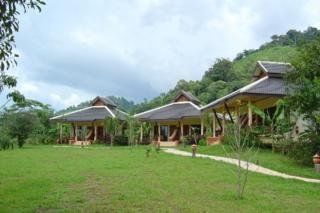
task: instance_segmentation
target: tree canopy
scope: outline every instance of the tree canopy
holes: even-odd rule
[[[10,89],[16,86],[17,82],[15,77],[7,74],[6,71],[17,64],[17,60],[18,54],[14,51],[15,45],[15,33],[19,31],[19,21],[18,16],[20,15],[20,11],[27,12],[28,9],[37,9],[40,13],[41,9],[41,6],[45,4],[45,2],[41,0],[0,0],[0,94],[6,86]],[[15,103],[16,102],[23,100],[22,94],[17,91],[10,91],[7,97],[12,99]]]

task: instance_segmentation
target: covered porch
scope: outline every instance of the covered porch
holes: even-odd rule
[[[152,125],[151,132],[150,132],[153,143],[158,144],[161,146],[176,146],[182,139],[184,137],[190,136],[194,133],[198,135],[204,135],[204,127],[203,122],[201,118],[200,108],[192,102],[188,101],[182,101],[180,102],[173,102],[169,104],[137,114],[134,117],[138,119],[141,123],[140,139],[142,142],[143,132],[143,123],[146,122]]]
[[[123,112],[117,109],[110,106],[105,105],[94,105],[81,109],[77,110],[64,114],[53,117],[50,120],[58,123],[60,129],[59,134],[59,143],[65,143],[77,145],[88,145],[93,143],[94,141],[99,142],[105,142],[110,141],[109,135],[106,131],[104,124],[106,118],[116,118],[122,123],[127,115]],[[92,102],[96,104],[96,101]],[[68,127],[65,130],[64,127]],[[98,101],[100,100],[98,97]]]
[[[198,138],[199,137],[204,134],[204,128],[203,123],[200,118],[182,118],[184,119],[176,120],[164,120],[160,121],[152,122],[152,130],[151,128],[153,141],[154,144],[158,144],[161,146],[176,146],[181,142],[183,137],[191,137],[195,134]]]
[[[74,122],[58,123],[59,129],[60,127],[59,136],[59,143],[63,143],[65,140],[68,144],[73,145],[89,145],[93,143],[95,141],[107,141],[108,139],[108,135],[106,132],[103,121],[96,121],[92,122]],[[68,137],[67,138],[67,142],[65,139],[66,135],[63,135],[63,127],[68,127],[69,133]]]

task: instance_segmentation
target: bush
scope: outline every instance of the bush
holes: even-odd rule
[[[180,143],[184,145],[184,146],[191,145],[195,143],[194,138],[192,136],[186,135],[188,136],[184,136],[180,139]]]
[[[144,136],[142,140],[142,144],[139,140],[139,143],[143,145],[147,145],[151,144],[150,137],[146,136]]]
[[[0,150],[5,150],[10,148],[13,149],[14,144],[16,141],[16,139],[12,139],[7,135],[3,134],[5,135],[1,135],[0,140]]]
[[[307,132],[303,134],[302,134],[297,141],[293,142],[291,148],[289,152],[289,156],[298,162],[298,163],[311,166],[313,164],[312,160],[312,156],[318,152],[319,151],[320,143],[320,138],[314,134],[310,133],[311,132]]]
[[[243,138],[243,140],[241,140],[241,143],[244,143],[246,146],[251,147],[251,146],[260,147],[261,143],[261,141],[258,136],[260,132],[255,129],[252,129],[248,127],[246,128],[241,128],[241,138]],[[221,140],[223,144],[233,144],[235,139],[234,134],[235,128],[232,124],[226,126],[224,135]]]
[[[278,138],[274,137],[273,139],[272,150],[276,152],[280,152],[280,153],[285,155],[289,153],[292,148],[292,146],[294,142],[293,140],[289,138],[290,139],[282,138],[283,137]]]
[[[123,146],[127,146],[128,144],[128,137],[124,136],[115,136],[114,139],[114,145]]]
[[[201,138],[198,142],[198,145],[202,146],[206,146],[207,145],[206,140],[205,138]]]
[[[92,144],[103,144],[107,143],[103,140],[97,139],[98,140],[94,140],[93,139]]]

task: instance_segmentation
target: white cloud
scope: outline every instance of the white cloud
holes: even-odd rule
[[[139,0],[105,1],[101,0],[89,1],[72,0],[68,1],[56,0],[48,0],[41,14],[34,12],[28,13],[22,17],[20,31],[17,37],[17,45],[21,53],[17,74],[19,78],[19,88],[24,91],[26,95],[50,104],[56,108],[60,108],[86,100],[98,95],[117,95],[138,101],[154,96],[173,87],[179,79],[193,80],[200,79],[205,70],[210,66],[216,57],[228,57],[232,59],[236,54],[244,49],[256,48],[264,42],[273,34],[284,33],[291,28],[302,30],[311,25],[320,25],[320,9],[319,2],[315,0],[306,1],[293,1],[289,0],[279,1],[255,1],[247,0],[243,1],[181,0]]]

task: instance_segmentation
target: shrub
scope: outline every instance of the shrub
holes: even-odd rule
[[[293,142],[291,148],[289,152],[289,156],[298,162],[298,163],[311,166],[313,164],[312,160],[312,156],[319,151],[320,143],[320,137],[310,132],[306,132],[302,134],[301,135],[297,141]],[[312,138],[311,140],[309,139]]]
[[[250,146],[260,147],[261,143],[261,141],[258,136],[260,132],[255,129],[252,129],[248,127],[246,128],[241,128],[241,132],[240,132],[242,140],[240,141],[246,146]],[[229,145],[234,143],[234,128],[231,124],[227,125],[226,124],[224,136],[222,138],[222,143],[225,144]]]
[[[123,146],[127,146],[128,144],[128,137],[119,135],[118,135],[114,137],[114,145]]]
[[[201,138],[198,142],[198,145],[202,146],[206,146],[207,145],[206,140],[205,138]]]
[[[193,137],[189,135],[185,136],[184,136],[180,139],[180,143],[184,145],[185,146],[194,144],[195,142]]]
[[[16,139],[11,139],[8,135],[4,134],[5,135],[1,135],[0,140],[0,150],[5,150],[10,148],[13,149],[14,145],[15,142],[16,144]]]

